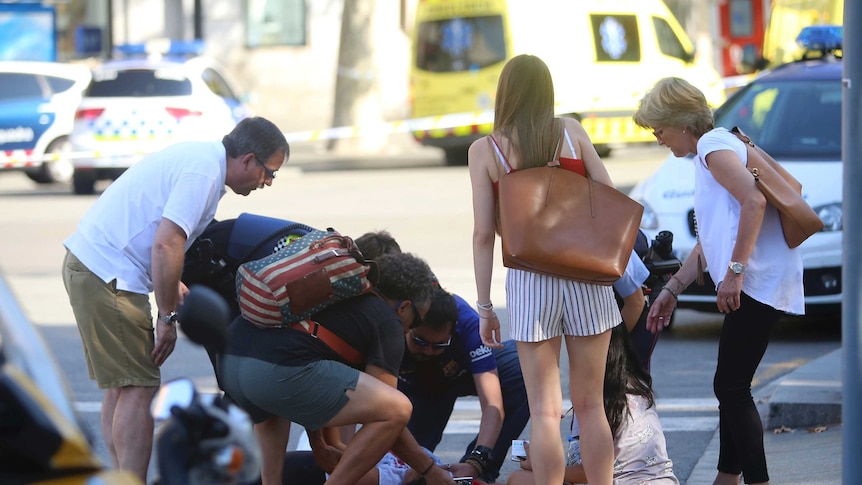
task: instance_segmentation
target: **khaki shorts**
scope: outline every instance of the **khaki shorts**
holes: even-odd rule
[[[106,284],[68,251],[64,259],[63,276],[64,284],[71,303],[81,338],[90,379],[95,380],[101,389],[131,386],[160,386],[160,368],[153,363],[151,353],[154,348],[154,331],[149,296],[116,289],[116,280]]]

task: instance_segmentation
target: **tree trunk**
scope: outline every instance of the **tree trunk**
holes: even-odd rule
[[[382,123],[382,112],[378,90],[377,70],[375,60],[374,20],[377,0],[344,0],[335,92],[333,123],[333,127],[350,126],[368,126]],[[333,150],[336,146],[348,149],[355,149],[367,151],[380,149],[385,142],[385,135],[378,135],[349,140],[329,140],[328,149]]]

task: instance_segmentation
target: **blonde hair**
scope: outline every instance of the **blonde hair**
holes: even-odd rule
[[[660,80],[641,100],[638,108],[633,117],[634,123],[641,127],[649,129],[668,126],[687,128],[695,137],[699,137],[714,128],[714,120],[712,111],[708,104],[704,95],[700,90],[682,78],[674,77],[667,77]]]

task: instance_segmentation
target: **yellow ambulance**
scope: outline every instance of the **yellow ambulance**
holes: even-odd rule
[[[665,75],[685,78],[703,90],[711,105],[718,106],[725,98],[721,78],[713,67],[696,61],[692,42],[662,0],[420,0],[416,6],[411,73],[412,118],[432,119],[432,124],[413,131],[414,137],[424,145],[443,148],[449,165],[464,165],[469,144],[492,130],[494,98],[499,75],[507,59],[522,53],[537,55],[549,66],[553,76],[558,115],[578,117],[602,156],[611,152],[608,144],[653,141],[651,133],[633,125],[631,117],[644,93]]]

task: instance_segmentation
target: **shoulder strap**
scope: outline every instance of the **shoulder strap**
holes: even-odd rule
[[[562,147],[562,142],[565,131],[565,126],[564,122],[560,117],[561,129],[561,133],[555,150],[555,154],[552,160],[548,162],[547,166],[556,167],[560,167],[560,159]]]
[[[313,337],[318,339],[328,346],[348,362],[355,365],[359,365],[363,363],[365,359],[363,355],[357,350],[336,334],[317,322],[312,320],[304,320],[287,326],[290,328],[307,333]]]
[[[747,145],[748,157],[748,163],[747,168],[756,178],[760,175],[756,172],[763,171],[766,166],[773,170],[793,188],[797,192],[801,195],[802,185],[788,171],[765,151],[754,143],[749,136],[745,135],[738,127],[733,127],[730,131],[739,139]]]
[[[500,149],[496,141],[490,133],[488,136],[489,141],[491,144],[493,149],[496,153],[497,157],[504,169],[507,174],[511,172],[511,167],[508,163]]]
[[[577,159],[578,157],[569,134],[565,128],[565,124],[563,122],[563,133],[568,144],[571,152],[573,156],[573,158]]]

